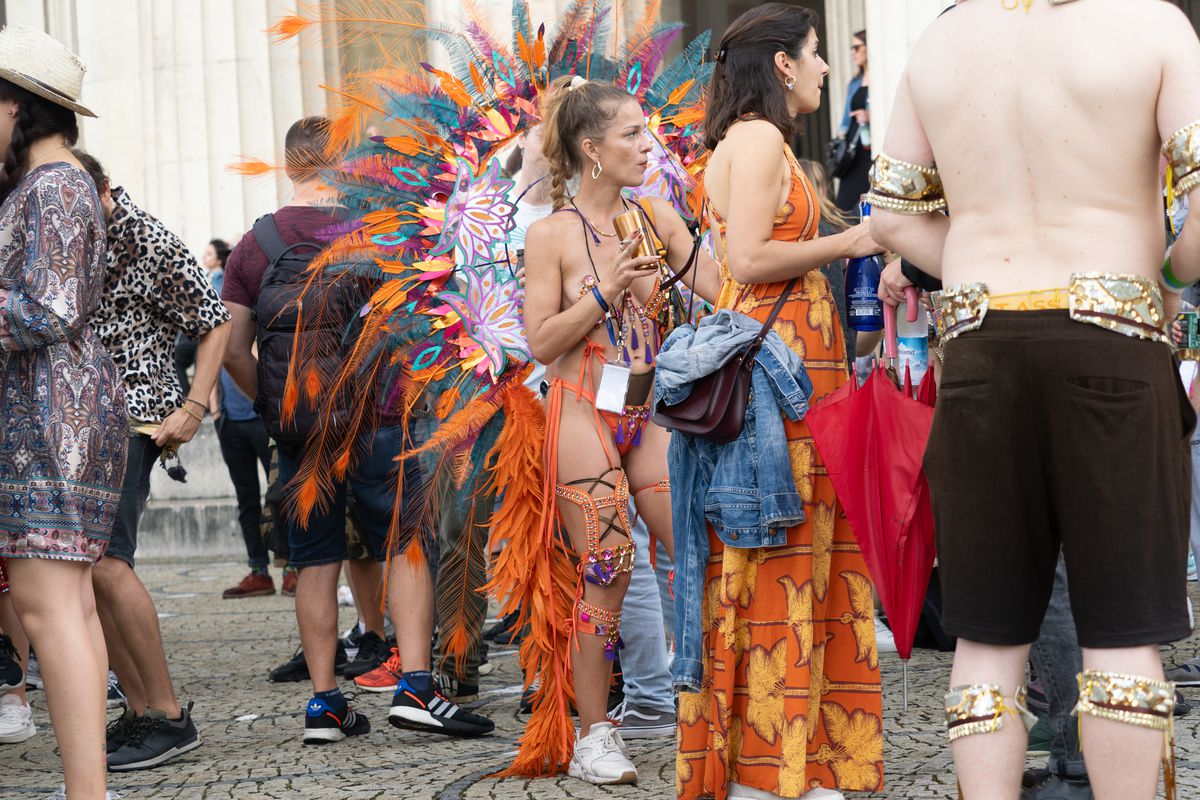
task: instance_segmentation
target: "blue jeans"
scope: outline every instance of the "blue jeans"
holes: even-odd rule
[[[667,655],[662,599],[657,575],[651,567],[649,556],[649,533],[644,521],[639,518],[632,533],[636,551],[634,568],[622,607],[621,636],[625,645],[620,655],[626,698],[630,703],[663,711],[674,711],[674,697]],[[665,562],[659,560],[660,570]]]
[[[328,498],[324,509],[314,508],[306,526],[302,526],[289,515],[286,521],[290,551],[290,565],[298,569],[339,562],[347,558],[346,529],[346,488],[348,483],[354,492],[353,519],[363,533],[372,554],[378,561],[384,561],[388,553],[387,540],[396,500],[396,459],[402,451],[404,430],[402,425],[388,425],[367,433],[358,463],[350,470],[346,481],[335,483],[332,498]],[[301,454],[297,448],[279,444],[279,483],[285,487],[295,476],[299,468]],[[422,475],[416,459],[404,461],[404,487],[407,498],[420,496]],[[404,538],[412,535],[412,531],[402,531],[401,551],[408,543]]]

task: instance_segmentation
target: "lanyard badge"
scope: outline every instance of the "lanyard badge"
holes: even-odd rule
[[[605,364],[602,371],[600,383],[597,391],[595,405],[598,410],[616,413],[620,413],[624,410],[631,372],[631,367],[625,364],[609,362]]]

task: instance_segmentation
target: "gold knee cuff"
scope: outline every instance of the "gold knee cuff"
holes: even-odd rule
[[[1086,670],[1079,675],[1080,697],[1075,710],[1075,714],[1086,714],[1128,724],[1164,731],[1170,729],[1175,702],[1175,687],[1173,683],[1131,675],[1095,670]]]
[[[974,684],[952,688],[945,696],[946,723],[950,742],[974,734],[998,732],[1003,726],[1005,713],[1020,717],[1027,731],[1036,723],[1036,717],[1028,711],[1026,703],[1026,690],[1024,686],[1019,686],[1009,704],[1009,699],[1004,696],[998,686],[985,684]]]

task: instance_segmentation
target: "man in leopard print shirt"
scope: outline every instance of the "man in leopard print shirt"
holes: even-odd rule
[[[133,569],[138,524],[148,498],[152,468],[164,449],[177,447],[193,439],[209,406],[229,334],[229,314],[202,269],[182,241],[159,221],[135,205],[121,187],[112,187],[98,162],[88,154],[76,153],[96,184],[106,218],[108,249],[104,293],[92,325],[122,371],[130,420],[130,435],[126,473],[110,547],[93,572],[93,583],[110,659],[128,700],[127,714],[108,730],[108,769],[116,771],[156,766],[201,744],[189,713],[179,706],[170,678],[154,603]],[[180,332],[199,338],[194,379],[186,397],[174,367],[175,343]],[[142,715],[152,720],[150,732],[138,741],[124,741]]]

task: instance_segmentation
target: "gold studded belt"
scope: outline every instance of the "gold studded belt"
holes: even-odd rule
[[[1108,273],[1076,273],[1071,275],[1068,288],[999,295],[992,295],[984,283],[968,283],[950,287],[934,295],[941,311],[938,329],[943,344],[959,335],[980,328],[989,310],[1027,311],[1065,308],[1073,320],[1095,325],[1127,336],[1169,343],[1165,330],[1165,314],[1161,294],[1156,284],[1140,276]]]

